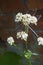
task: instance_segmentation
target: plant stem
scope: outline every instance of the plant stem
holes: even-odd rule
[[[33,65],[32,64],[29,58],[28,61],[29,65]]]
[[[25,42],[26,50],[26,52],[28,48],[27,44],[27,41]]]
[[[14,46],[19,50],[21,50],[20,46],[19,48],[14,42]]]
[[[28,46],[28,41],[27,40],[25,42],[26,50],[27,52]],[[25,31],[28,35],[28,26],[25,26]]]

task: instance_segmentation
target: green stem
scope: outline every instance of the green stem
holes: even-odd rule
[[[26,51],[28,48],[28,41],[27,40],[25,41]],[[28,35],[28,26],[25,26],[25,31]]]
[[[27,41],[25,42],[26,50],[26,52],[28,48]]]
[[[18,49],[20,50],[22,49],[15,44],[17,43],[12,44]]]
[[[28,61],[29,65],[32,65],[31,60],[30,62],[30,58]]]

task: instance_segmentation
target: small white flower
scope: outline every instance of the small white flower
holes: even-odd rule
[[[22,16],[22,17],[27,19],[32,17],[31,16],[30,14],[25,14],[23,15]]]
[[[21,32],[17,32],[17,38],[21,38]]]
[[[28,34],[24,32],[22,32],[22,36],[21,39],[24,39],[26,42],[28,35]]]
[[[21,32],[17,32],[17,38],[20,38],[25,40],[26,42],[28,35],[28,34],[23,31]]]
[[[15,22],[18,22],[22,20],[22,13],[17,13],[15,20]]]
[[[31,18],[31,15],[29,14],[24,14],[22,20],[23,24],[26,25],[30,24],[29,18]]]
[[[31,16],[31,18],[29,19],[31,23],[37,25],[37,18],[35,16]]]
[[[8,39],[7,37],[7,41],[11,46],[14,42],[14,41],[13,37],[9,37]]]
[[[38,41],[38,45],[43,45],[43,37],[40,37],[36,40]]]

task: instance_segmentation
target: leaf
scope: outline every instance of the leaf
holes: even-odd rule
[[[15,53],[11,52],[6,52],[2,55],[0,55],[0,65],[19,65],[19,63],[22,57],[19,55]]]
[[[32,54],[32,52],[28,50],[26,51],[25,52],[25,56],[27,59],[31,59],[30,58]]]

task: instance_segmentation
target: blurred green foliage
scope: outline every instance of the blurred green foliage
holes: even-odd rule
[[[0,65],[19,65],[19,63],[22,57],[19,55],[15,53],[11,52],[5,52],[5,53],[0,55]]]

